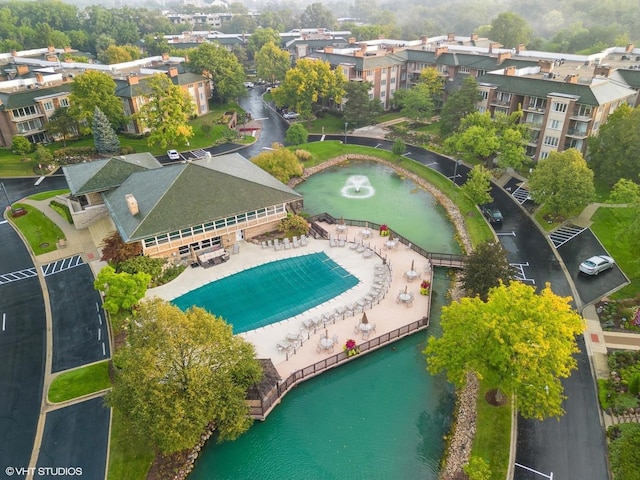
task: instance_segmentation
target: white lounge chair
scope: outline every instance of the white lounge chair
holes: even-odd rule
[[[238,243],[234,243],[232,250],[232,254],[239,254],[239,251],[240,247]]]
[[[263,249],[267,248],[267,246],[268,246],[266,241],[262,241],[261,244],[261,245]]]
[[[307,246],[308,242],[306,235],[301,235],[300,240],[300,242],[301,246]]]
[[[284,238],[283,242],[285,250],[291,249],[292,246],[290,241],[289,238]]]
[[[277,251],[282,249],[282,245],[280,243],[279,239],[274,239],[274,249]]]
[[[300,245],[300,243],[297,236],[293,236],[292,240],[293,246],[294,248],[298,248]]]

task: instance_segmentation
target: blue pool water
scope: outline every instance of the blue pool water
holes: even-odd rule
[[[193,306],[199,306],[232,324],[234,333],[238,333],[256,329],[297,315],[337,296],[358,284],[359,280],[337,264],[324,253],[315,253],[267,263],[238,273],[208,284],[175,299],[171,302],[183,310]]]

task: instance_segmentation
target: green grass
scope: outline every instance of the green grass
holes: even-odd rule
[[[54,197],[58,195],[64,195],[70,192],[70,190],[68,189],[63,189],[59,190],[53,190],[32,195],[28,197],[29,199],[37,201],[47,200],[48,199]]]
[[[593,214],[591,229],[609,253],[615,258],[616,262],[631,281],[631,283],[611,296],[615,299],[633,298],[640,293],[640,252],[638,239],[628,234],[626,226],[630,224],[635,218],[633,208],[613,208],[601,207]]]
[[[13,154],[10,149],[4,148],[0,148],[0,177],[9,177],[30,176],[34,176],[34,168],[37,167],[37,163],[34,158],[20,156]]]
[[[326,114],[321,118],[317,118],[308,122],[303,120],[303,125],[307,128],[309,132],[319,134],[323,133],[323,126],[324,128],[324,133],[329,134],[344,134],[345,128],[345,120],[341,117],[330,114]],[[348,126],[348,130],[353,130],[353,128]]]
[[[105,361],[99,363],[76,369],[60,374],[54,379],[49,388],[48,395],[49,401],[57,403],[73,399],[109,388],[110,387],[109,368],[109,362]]]
[[[154,449],[150,442],[143,438],[133,435],[128,431],[126,422],[119,411],[115,409],[112,412],[112,419],[109,458],[108,475],[107,480],[143,480],[147,478],[147,474],[151,466],[154,459]]]
[[[484,399],[484,395],[496,385],[487,377],[480,383],[480,390],[477,402],[477,426],[472,448],[472,455],[484,458],[490,465],[492,478],[506,478],[509,460],[511,425],[511,403],[500,407],[492,406]]]
[[[13,218],[9,215],[10,219],[21,232],[26,239],[34,254],[38,255],[56,250],[57,247],[56,242],[61,239],[65,238],[63,233],[59,227],[39,210],[26,204],[15,203],[13,208],[24,208],[28,213],[24,216]]]
[[[380,116],[376,119],[376,123],[382,123],[400,118],[404,117],[403,116],[400,112],[389,112]]]

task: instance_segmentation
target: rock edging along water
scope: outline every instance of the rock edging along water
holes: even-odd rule
[[[456,233],[462,248],[467,253],[472,252],[472,245],[465,228],[464,218],[457,205],[442,192],[427,181],[421,177],[391,162],[374,156],[359,154],[346,154],[331,159],[318,165],[304,169],[302,176],[291,179],[288,183],[289,187],[294,188],[312,175],[339,164],[352,160],[374,161],[385,165],[397,172],[399,174],[410,179],[430,193],[440,204],[445,210],[448,216],[456,229]]]

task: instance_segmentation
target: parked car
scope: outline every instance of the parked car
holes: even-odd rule
[[[254,88],[254,83],[252,82],[244,82],[244,86],[251,89],[252,88]]]
[[[490,205],[484,205],[481,210],[483,214],[491,224],[501,224],[503,221],[503,216],[501,212],[496,208]]]
[[[180,155],[177,150],[172,149],[167,151],[168,158],[171,160],[180,160]]]
[[[597,275],[602,271],[610,269],[614,267],[615,263],[614,259],[608,256],[602,255],[596,255],[598,256],[593,256],[586,260],[581,263],[579,267],[579,271],[585,274],[590,275]]]
[[[299,115],[298,113],[294,112],[290,111],[292,112],[287,112],[283,114],[283,118],[290,120],[296,119]]]

